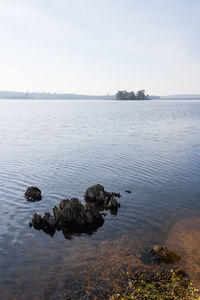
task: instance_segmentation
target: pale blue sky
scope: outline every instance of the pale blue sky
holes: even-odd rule
[[[162,95],[180,93],[200,93],[200,0],[0,0],[0,90],[8,90],[64,92],[70,92],[90,94],[111,94],[121,89],[136,90],[143,88],[150,94]]]

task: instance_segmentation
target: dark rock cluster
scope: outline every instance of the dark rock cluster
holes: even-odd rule
[[[53,216],[48,211],[42,216],[36,213],[33,215],[32,220],[33,221],[28,224],[38,230],[42,230],[46,233],[52,236],[55,234],[56,230],[61,230],[66,237],[70,236],[70,233],[80,233],[84,232],[91,233],[99,227],[105,222],[103,217],[104,213],[100,213],[101,208],[106,209],[114,210],[116,211],[120,205],[115,197],[120,197],[120,193],[111,193],[104,191],[104,187],[98,184],[87,189],[84,196],[87,204],[83,205],[78,198],[66,199],[62,200],[58,206],[53,207]],[[30,191],[32,192],[31,196],[33,199],[37,191],[41,191],[39,189],[34,187],[27,188],[25,195],[30,196]]]
[[[93,203],[97,206],[102,206],[106,209],[118,209],[119,206],[120,208],[120,204],[115,197],[120,197],[120,194],[118,193],[112,193],[105,191],[103,186],[99,184],[98,184],[87,188],[86,193],[85,191],[84,197],[85,201],[89,203]]]
[[[78,198],[72,198],[71,200],[67,199],[61,201],[57,208],[56,205],[53,210],[54,214],[54,215],[58,229],[62,229],[64,227],[68,227],[76,229],[85,229],[93,227],[98,227],[102,225],[104,221],[103,217],[102,217],[101,213],[99,213],[93,204],[86,203],[84,206],[81,202],[80,202]]]
[[[42,230],[49,235],[53,236],[56,230],[61,230],[70,229],[76,232],[86,232],[91,229],[95,229],[101,226],[104,222],[102,215],[97,210],[93,204],[88,203],[84,205],[80,202],[78,198],[74,198],[70,199],[65,199],[60,202],[59,205],[53,208],[53,217],[50,213],[46,213],[42,216],[36,213],[33,216],[31,224],[35,229]]]

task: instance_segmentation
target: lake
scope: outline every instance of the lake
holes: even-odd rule
[[[136,270],[145,265],[142,259],[142,253],[153,243],[167,243],[178,252],[183,258],[181,263],[196,281],[200,280],[200,265],[199,256],[195,257],[195,248],[199,250],[200,234],[199,216],[200,212],[200,101],[191,100],[179,101],[124,101],[17,100],[0,100],[0,107],[0,241],[0,298],[8,300],[15,299],[79,299],[86,294],[91,295],[92,299],[104,299],[117,288],[121,281],[126,281],[126,273],[129,268]],[[121,205],[116,216],[106,212],[104,225],[91,235],[83,234],[66,237],[60,232],[51,237],[28,226],[34,213],[52,212],[52,208],[65,198],[77,197],[83,201],[83,196],[87,187],[97,183],[102,184],[107,191],[120,192],[122,196],[119,200]],[[27,188],[32,185],[37,186],[42,190],[43,200],[35,203],[27,202],[23,195]],[[189,236],[194,237],[186,248],[182,246]],[[127,194],[124,190],[131,190],[132,194]]]

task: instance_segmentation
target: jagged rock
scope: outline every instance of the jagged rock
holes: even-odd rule
[[[173,264],[181,259],[181,257],[171,250],[169,250],[166,246],[154,245],[151,250],[150,252],[159,263],[172,264]]]
[[[31,202],[39,201],[43,198],[42,197],[40,189],[36,187],[32,186],[30,187],[28,187],[25,193],[25,197],[27,200],[28,201],[33,201]]]
[[[98,184],[87,188],[87,189],[84,195],[84,198],[86,202],[91,202],[98,205],[103,205],[106,197],[108,195],[105,195],[104,187],[102,185]]]
[[[35,229],[39,230],[41,229],[46,233],[52,236],[55,234],[56,227],[55,218],[47,212],[47,213],[44,214],[44,216],[38,215],[40,214],[35,213],[32,218],[32,223],[29,224],[29,226],[32,225]]]
[[[55,206],[53,210],[57,228],[61,229],[65,227],[74,229],[83,230],[89,228],[96,228],[102,225],[104,221],[103,217],[102,216],[97,210],[94,205],[90,203],[86,203],[85,207],[81,202],[80,202],[78,198],[73,198],[70,200],[71,199],[66,199],[62,200],[58,206],[58,207]]]
[[[120,197],[120,194],[118,193],[112,193],[105,191],[103,186],[99,184],[98,184],[87,188],[86,193],[85,191],[84,197],[85,201],[89,203],[93,203],[97,206],[105,206],[103,207],[108,208],[117,209],[120,205],[120,203],[113,197]]]
[[[38,230],[42,230],[46,233],[52,236],[54,235],[56,230],[62,230],[65,237],[66,236],[70,236],[70,233],[80,233],[85,232],[90,233],[94,230],[101,226],[104,222],[104,220],[101,213],[98,212],[94,204],[90,203],[86,203],[84,207],[77,197],[70,199],[65,199],[60,202],[57,208],[56,205],[53,209],[54,216],[47,212],[42,216],[36,213],[34,214],[32,219],[32,223],[29,223],[30,228],[32,226]]]
[[[116,197],[120,198],[121,196],[121,194],[116,192],[111,192],[110,194],[115,197]]]
[[[40,215],[36,213],[35,212],[32,218],[32,223],[29,223],[29,225],[31,225],[36,229],[40,230],[42,226],[42,219],[41,215]]]
[[[30,228],[32,226],[36,229],[41,230],[53,236],[56,230],[62,230],[64,235],[69,237],[74,233],[80,233],[84,232],[91,233],[99,227],[103,225],[104,221],[103,214],[98,211],[105,209],[110,209],[112,214],[116,214],[118,209],[120,205],[115,197],[120,197],[120,193],[110,193],[105,191],[103,186],[98,184],[88,188],[86,191],[84,196],[87,204],[83,205],[78,198],[66,199],[62,200],[58,206],[53,207],[53,216],[49,213],[45,213],[44,216],[35,213],[32,219],[32,223],[29,223]],[[41,193],[39,189],[34,187],[30,187],[25,194],[28,198],[35,199],[35,195],[33,191]],[[28,191],[29,189],[32,192],[31,197]]]
[[[113,207],[113,209],[119,206],[119,204],[117,200],[113,197],[111,197],[109,203],[108,202],[108,207],[112,209]]]

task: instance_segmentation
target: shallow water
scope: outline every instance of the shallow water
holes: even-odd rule
[[[199,186],[200,172],[200,101],[125,101],[92,101],[0,100],[0,201],[1,205],[0,216],[0,295],[2,299],[64,299],[68,296],[78,300],[77,291],[83,290],[94,296],[106,298],[107,293],[113,289],[133,260],[133,264],[136,269],[142,264],[139,250],[156,241],[165,242],[176,223],[182,219],[199,217],[200,209],[200,190]],[[122,193],[121,206],[116,217],[107,212],[104,225],[91,236],[85,234],[67,239],[58,231],[53,238],[27,227],[34,212],[43,213],[50,210],[63,198],[79,197],[81,200],[87,187],[97,183],[104,185],[106,190]],[[29,185],[39,186],[43,194],[42,201],[35,203],[27,203],[23,195]],[[125,189],[132,190],[131,194],[124,193]]]

